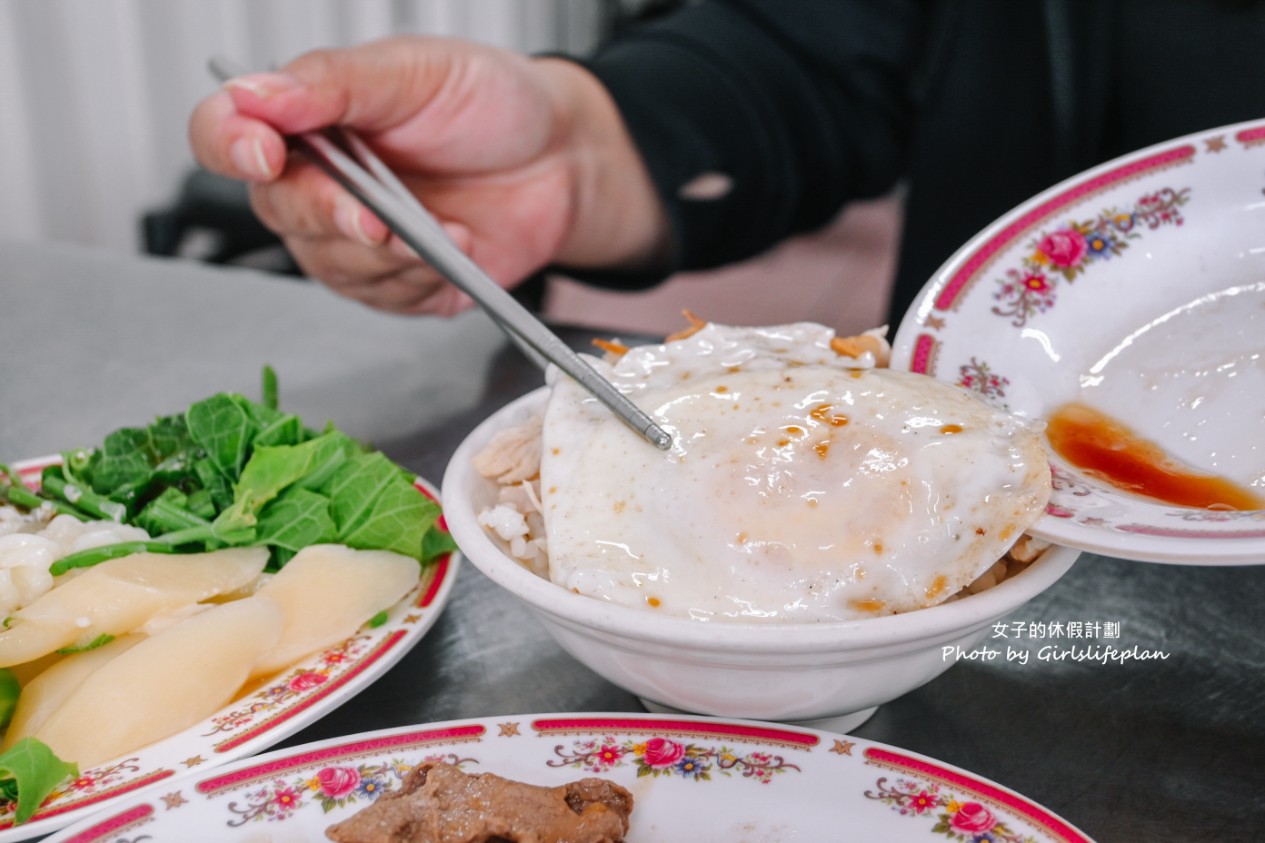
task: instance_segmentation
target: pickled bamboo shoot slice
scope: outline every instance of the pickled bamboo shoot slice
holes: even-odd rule
[[[417,584],[421,570],[416,560],[393,552],[377,550],[358,550],[339,545],[314,545],[302,549],[258,591],[256,595],[275,600],[285,615],[285,629],[281,641],[259,661],[253,675],[263,676],[281,669],[322,648],[348,638],[363,624],[397,602]]]
[[[240,588],[261,574],[269,553],[264,547],[226,549],[202,554],[172,555],[141,553],[103,562],[58,584],[34,602],[10,616],[0,637],[0,667],[13,666],[72,645],[84,646],[104,635],[120,636],[137,629],[157,613],[200,602],[221,593]]]
[[[82,653],[66,656],[24,684],[12,719],[4,737],[3,747],[6,751],[20,738],[28,735],[37,728],[93,673],[114,658],[144,639],[144,635],[128,635]]]
[[[253,597],[213,607],[190,617],[133,646],[95,670],[32,734],[45,743],[60,757],[76,761],[82,770],[137,750],[198,723],[228,703],[243,684],[259,656],[279,640],[283,624],[281,609],[267,598]]]

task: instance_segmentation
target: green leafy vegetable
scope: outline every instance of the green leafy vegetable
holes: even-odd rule
[[[340,463],[347,460],[350,440],[340,434],[327,434],[300,444],[257,448],[235,483],[233,504],[217,517],[217,525],[238,527],[254,526],[261,509],[284,490],[296,484],[311,473],[320,469],[323,473],[331,460]]]
[[[0,729],[6,728],[12,718],[20,693],[20,684],[13,672],[7,668],[0,668]]]
[[[61,761],[47,745],[34,738],[27,737],[18,741],[8,750],[0,755],[0,796],[16,803],[15,824],[21,824],[29,820],[44,801],[61,782],[78,775],[77,764]]]
[[[308,545],[333,542],[336,538],[335,525],[329,511],[329,499],[324,495],[296,486],[287,489],[262,510],[258,522],[258,540],[275,547],[295,552]]]
[[[333,477],[330,488],[331,507],[339,542],[356,549],[385,549],[419,558],[424,546],[422,537],[433,525],[439,514],[439,505],[417,493],[403,471],[380,453],[358,455],[348,460]]]
[[[57,498],[69,503],[91,518],[121,522],[125,520],[127,512],[125,505],[98,494],[89,487],[66,477],[59,466],[51,466],[42,473],[41,488]]]
[[[198,527],[206,527],[210,524],[209,520],[191,509],[189,496],[174,487],[169,487],[143,508],[134,519],[134,523],[147,531],[151,535],[158,535]]]
[[[263,405],[270,409],[278,409],[279,405],[279,387],[277,375],[271,366],[265,365],[262,374],[262,385],[261,396]]]
[[[98,648],[115,640],[115,636],[107,633],[103,633],[84,645],[74,645],[57,649],[57,654],[70,655],[85,652]]]
[[[233,546],[262,545],[270,549],[270,569],[277,570],[305,545],[336,541],[358,549],[385,549],[408,555],[424,563],[454,549],[451,537],[435,526],[440,506],[415,490],[413,477],[380,453],[371,451],[331,425],[320,431],[307,428],[298,417],[278,409],[276,373],[265,366],[262,403],[231,393],[221,393],[192,404],[185,413],[161,417],[147,427],[124,427],[109,434],[99,448],[64,452],[62,464],[44,469],[39,494],[26,487],[11,469],[0,475],[0,499],[29,509],[46,501],[81,518],[104,518],[138,526],[150,533],[152,540],[93,548],[64,557],[51,568],[54,575],[138,551],[173,553],[204,551]]]
[[[234,478],[240,474],[246,462],[250,445],[259,427],[245,406],[246,400],[236,395],[221,393],[193,404],[186,413],[191,438],[205,451],[213,466],[225,477]]]
[[[60,513],[70,514],[81,518],[84,516],[76,508],[62,501],[45,499],[25,485],[18,473],[8,465],[0,464],[0,503],[7,503],[23,509],[34,509],[46,503],[51,505]]]
[[[423,546],[421,559],[426,560],[432,560],[457,549],[456,543],[449,532],[439,529],[430,529],[423,536],[422,546]]]
[[[174,553],[176,549],[173,545],[156,541],[134,541],[99,546],[67,555],[53,563],[48,571],[54,576],[59,576],[74,568],[90,567],[101,562],[141,552],[159,552]]]

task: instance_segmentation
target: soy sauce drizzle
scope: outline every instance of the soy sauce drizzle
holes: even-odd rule
[[[1180,506],[1216,510],[1265,510],[1265,495],[1225,478],[1200,472],[1177,462],[1158,445],[1139,436],[1124,424],[1084,404],[1070,403],[1059,408],[1048,420],[1047,437],[1055,452],[1074,465],[1122,490]]]

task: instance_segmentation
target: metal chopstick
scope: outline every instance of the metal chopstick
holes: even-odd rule
[[[666,450],[671,444],[671,436],[535,317],[456,246],[424,207],[353,133],[344,129],[342,133],[357,154],[369,153],[365,163],[379,174],[378,179],[324,134],[308,132],[290,137],[291,141],[382,220],[398,236],[449,281],[471,297],[518,346],[530,348],[529,355],[538,366],[550,361],[578,383],[654,446]],[[210,61],[211,72],[222,82],[242,74],[218,56]],[[384,181],[378,180],[383,172],[389,174]]]
[[[365,168],[399,199],[416,213],[419,219],[424,221],[446,237],[438,222],[413,194],[357,134],[343,127],[338,127],[330,131],[342,141]],[[506,323],[502,322],[498,314],[488,311],[489,316],[504,330],[510,340],[539,368],[545,370],[550,361]]]

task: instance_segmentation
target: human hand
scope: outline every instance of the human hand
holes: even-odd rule
[[[579,66],[560,60],[536,60],[498,49],[447,39],[399,37],[343,50],[316,51],[300,57],[277,72],[238,77],[199,104],[190,119],[190,141],[197,159],[211,171],[250,181],[252,206],[263,223],[279,234],[304,270],[340,293],[392,312],[452,314],[471,303],[424,263],[377,218],[308,160],[287,154],[283,136],[339,124],[355,129],[435,215],[455,242],[498,283],[509,287],[549,263],[606,268],[646,262],[662,251],[667,231],[654,191],[614,107],[599,84]],[[616,190],[619,202],[601,201]]]

